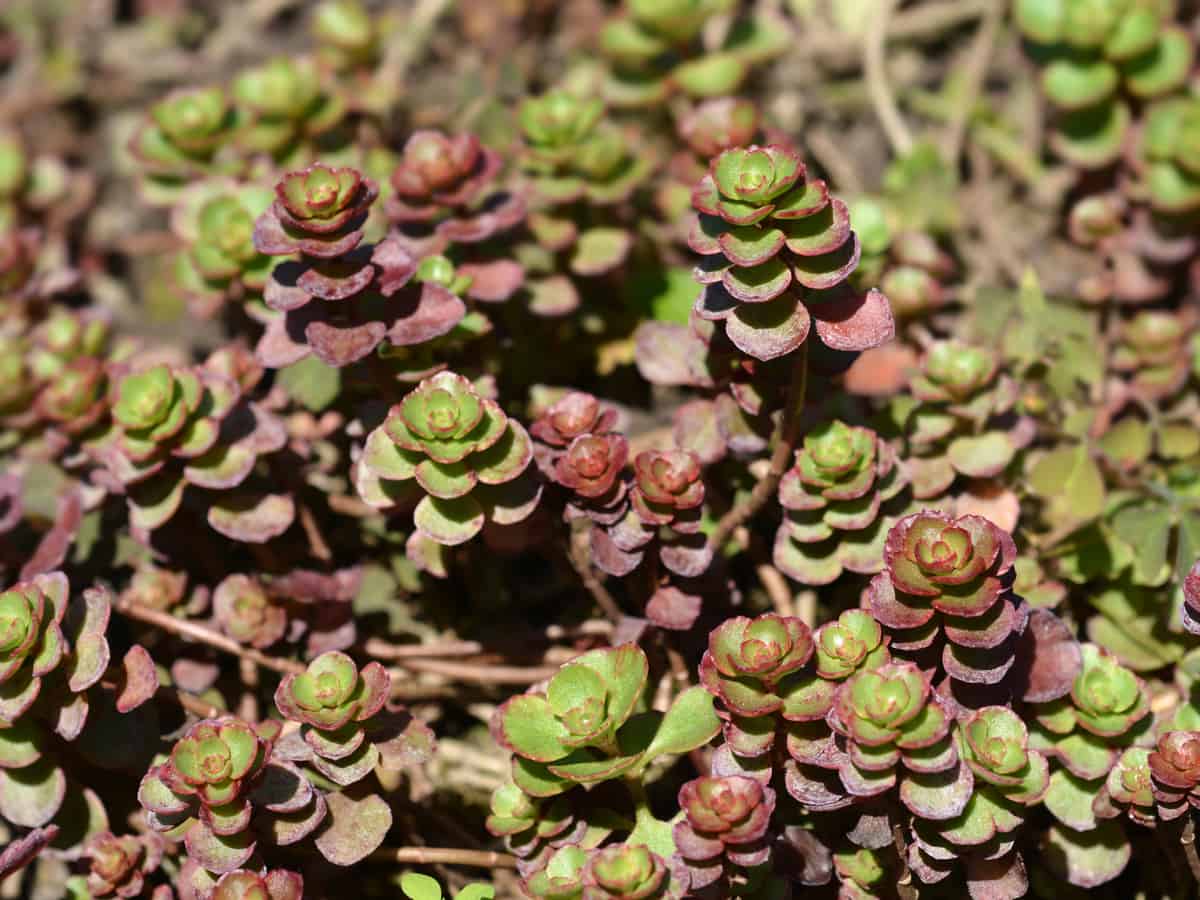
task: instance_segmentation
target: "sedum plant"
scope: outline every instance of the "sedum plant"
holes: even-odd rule
[[[824,345],[835,351],[860,351],[882,344],[893,336],[894,324],[886,298],[874,289],[861,296],[844,284],[859,262],[861,246],[851,227],[848,206],[832,195],[823,179],[808,178],[806,166],[792,149],[779,145],[728,148],[716,157],[692,194],[698,217],[688,244],[704,258],[695,275],[704,287],[695,304],[695,315],[704,320],[723,323],[725,335],[740,351],[765,362],[795,351],[805,342],[811,327]]]

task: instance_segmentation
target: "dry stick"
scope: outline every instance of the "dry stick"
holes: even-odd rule
[[[527,685],[551,678],[558,670],[559,666],[545,666],[529,667],[477,664],[431,659],[409,659],[397,661],[401,670],[392,674],[403,678],[405,674],[404,670],[439,675],[461,681],[482,684],[508,684]]]
[[[497,852],[451,848],[417,847],[400,847],[398,848],[382,848],[371,853],[367,859],[373,862],[406,863],[423,865],[444,864],[489,868],[516,869],[516,859],[512,855]]]
[[[147,607],[132,601],[118,601],[115,607],[118,612],[130,617],[155,626],[178,636],[192,640],[282,674],[298,674],[305,671],[305,665],[298,661],[269,656],[253,648],[246,647],[204,625],[173,616],[168,613]],[[392,682],[392,696],[403,699],[442,699],[453,695],[453,690],[442,686],[413,685],[398,679]],[[471,677],[462,680],[481,682],[478,670],[471,670]]]
[[[298,674],[306,670],[301,662],[269,656],[253,648],[246,647],[204,625],[176,617],[166,612],[150,608],[132,601],[118,600],[116,610],[125,615],[155,626],[179,636],[193,640],[283,674]]]
[[[970,46],[964,68],[965,76],[964,94],[951,112],[944,139],[944,158],[949,166],[955,166],[962,151],[970,116],[986,76],[1004,12],[1004,5],[997,0],[992,0]]]
[[[400,660],[448,657],[462,657],[503,651],[497,646],[492,646],[476,640],[446,640],[423,643],[399,644],[389,642],[377,637],[371,637],[364,642],[363,649],[370,656],[385,660]],[[613,628],[609,622],[600,620],[591,620],[575,626],[565,627],[554,625],[541,630],[530,629],[528,635],[506,635],[505,643],[510,643],[514,646],[535,642],[544,643],[587,636],[604,637],[611,634]]]
[[[913,137],[899,110],[886,70],[885,47],[890,20],[899,0],[876,0],[872,17],[863,38],[863,65],[866,87],[877,116],[895,156],[907,156],[913,145]]]
[[[572,532],[567,550],[567,557],[586,588],[608,618],[615,624],[625,618],[616,601],[598,576],[592,565],[587,530],[577,529]]]
[[[719,553],[735,530],[755,515],[775,492],[780,480],[792,462],[795,446],[799,438],[800,423],[805,401],[807,384],[808,342],[804,341],[798,350],[781,418],[774,437],[775,443],[767,474],[756,483],[749,497],[735,505],[721,517],[711,537],[711,543],[715,552]]]

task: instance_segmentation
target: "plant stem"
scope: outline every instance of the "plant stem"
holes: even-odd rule
[[[615,624],[625,618],[618,604],[596,573],[592,564],[587,530],[580,528],[572,531],[567,552],[568,559],[588,591],[606,616]]]
[[[516,869],[516,858],[508,854],[491,851],[472,850],[452,848],[417,847],[400,847],[396,848],[381,848],[371,853],[367,859],[373,862],[400,863],[425,865],[442,864],[467,866],[483,868],[495,868]]]
[[[948,166],[955,168],[962,150],[968,125],[987,72],[1003,16],[1005,5],[995,0],[991,0],[969,50],[964,67],[965,90],[953,107],[944,140],[944,158]]]
[[[132,601],[118,600],[115,604],[115,609],[124,615],[155,626],[181,637],[205,644],[223,652],[248,660],[259,666],[284,674],[299,673],[305,671],[305,666],[297,661],[269,656],[253,648],[246,647],[206,626],[189,620],[178,618],[164,611],[154,609]]]
[[[721,517],[710,539],[715,553],[719,553],[736,529],[755,515],[775,492],[780,480],[792,462],[796,444],[799,438],[800,425],[807,392],[808,342],[804,342],[798,350],[782,414],[775,433],[775,441],[768,472],[754,487],[749,497],[735,505]]]
[[[864,76],[868,93],[882,128],[895,156],[905,156],[913,147],[913,137],[899,110],[895,96],[890,85],[886,68],[885,47],[890,20],[900,0],[877,0],[870,11],[872,15],[863,39],[863,62]]]
[[[1200,855],[1197,850],[1196,841],[1195,823],[1192,812],[1189,810],[1187,814],[1187,820],[1180,837],[1180,842],[1183,847],[1184,855],[1193,878],[1200,884]]]

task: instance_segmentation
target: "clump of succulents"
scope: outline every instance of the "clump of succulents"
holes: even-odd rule
[[[939,665],[952,680],[967,685],[990,685],[1002,682],[1016,661],[1016,638],[1025,630],[1029,607],[1011,591],[1016,550],[1011,536],[983,517],[969,515],[955,518],[940,512],[927,511],[904,516],[888,533],[884,550],[885,569],[873,578],[866,592],[866,607],[891,636],[891,653]]]
[[[385,341],[397,347],[418,344],[449,332],[466,313],[464,303],[437,280],[421,278],[417,260],[395,240],[363,245],[367,212],[379,194],[376,184],[353,168],[332,168],[319,163],[285,175],[275,186],[276,199],[255,223],[254,244],[259,252],[273,256],[300,256],[277,264],[264,288],[264,301],[274,312],[256,349],[257,358],[266,366],[277,369],[297,362],[314,353],[325,365],[341,367],[364,359]]]
[[[864,197],[856,199],[850,207],[862,248],[860,264],[850,280],[854,285],[866,287],[876,284],[887,297],[895,317],[903,322],[926,318],[947,303],[947,283],[956,270],[954,262],[929,231],[911,229],[891,211],[886,200]]]
[[[240,73],[233,81],[230,92],[236,105],[235,141],[244,154],[266,153],[278,159],[285,159],[296,153],[304,142],[309,142],[335,128],[341,121],[346,109],[338,93],[327,89],[322,83],[317,67],[311,60],[280,56]]]
[[[678,695],[665,713],[640,711],[649,668],[645,653],[634,644],[585,653],[561,668],[540,693],[531,692],[513,697],[498,708],[490,723],[495,741],[513,752],[512,773],[515,785],[534,798],[558,795],[575,784],[592,784],[620,777],[634,777],[656,758],[666,753],[685,753],[708,742],[720,728],[710,697],[701,687],[689,688]]]
[[[1115,161],[1121,152],[1133,118],[1131,103],[1149,100],[1172,93],[1185,83],[1194,58],[1193,40],[1182,27],[1173,24],[1165,6],[1155,3],[1129,3],[1122,0],[1049,2],[1045,0],[1021,0],[1015,4],[1015,20],[1024,37],[1045,49],[1041,77],[1042,91],[1059,113],[1052,145],[1065,160],[1084,168],[1101,168]]]
[[[436,131],[416,131],[408,138],[390,178],[392,193],[387,202],[387,213],[419,254],[442,253],[452,244],[472,244],[485,241],[521,222],[525,213],[524,199],[518,194],[503,190],[497,182],[502,166],[501,156],[471,134],[446,135]]]
[[[234,131],[236,115],[225,88],[218,86],[177,90],[154,105],[131,139],[129,149],[139,164],[143,194],[148,202],[163,204],[171,203],[190,178],[220,172],[231,167],[227,149]]]
[[[619,501],[624,513],[611,524],[605,524],[606,515],[592,516],[591,545],[595,564],[608,574],[623,575],[637,568],[654,546],[663,565],[678,576],[693,577],[706,571],[714,551],[701,529],[705,487],[700,460],[692,450],[677,450],[645,450],[633,460],[634,475],[628,486],[627,505]],[[616,465],[627,453],[624,439],[616,435],[575,441],[555,473],[578,485],[587,472],[595,471],[601,480],[589,488],[598,498],[611,498],[617,470]],[[604,510],[610,499],[595,505]]]
[[[257,251],[253,239],[255,220],[268,209],[274,198],[270,190],[258,185],[211,179],[198,182],[181,193],[172,215],[172,229],[187,245],[174,256],[172,267],[173,277],[197,315],[213,315],[225,301],[235,302],[260,299],[273,265],[271,258]]]
[[[579,305],[578,293],[570,279],[555,273],[562,267],[585,279],[610,273],[625,262],[635,237],[613,214],[652,173],[650,150],[638,146],[636,139],[607,119],[602,100],[578,96],[565,90],[557,90],[524,101],[517,113],[524,143],[519,162],[528,186],[530,212],[526,222],[535,242],[517,254],[530,275],[531,308],[536,314],[563,315]],[[567,258],[561,267],[556,262],[560,253]]]
[[[237,641],[262,649],[270,646],[283,638],[288,628],[288,615],[286,609],[269,595],[264,585],[255,578],[242,574],[234,574],[223,579],[213,591],[212,604],[215,619],[225,633]]]
[[[779,502],[786,512],[775,539],[774,563],[782,572],[805,584],[827,584],[837,579],[846,570],[872,575],[883,567],[883,541],[899,510],[894,500],[907,486],[907,474],[890,446],[869,429],[850,426],[836,420],[809,431],[795,457],[795,462],[780,481]]]
[[[115,489],[125,493],[132,529],[145,535],[165,525],[180,510],[187,485],[213,491],[230,492],[211,503],[205,516],[213,529],[236,540],[262,542],[278,535],[292,523],[293,505],[287,495],[248,493],[236,490],[250,478],[260,458],[282,449],[287,437],[281,423],[267,410],[243,399],[238,384],[206,366],[180,367],[161,363],[147,366],[127,365],[111,374],[111,420],[101,432],[88,438],[87,451],[104,465]]]
[[[359,669],[349,657],[337,651],[330,651],[318,657],[302,673],[286,676],[277,689],[275,696],[276,707],[286,719],[301,723],[300,735],[312,753],[311,762],[318,771],[338,785],[345,787],[366,777],[380,760],[380,749],[367,736],[364,724],[379,712],[389,697],[390,677],[379,663],[373,662]]]
[[[249,828],[254,810],[251,794],[267,765],[279,725],[255,728],[232,717],[197,721],[175,744],[168,758],[150,769],[141,782],[138,797],[151,827],[177,840],[183,838],[189,857],[210,873],[218,875],[241,868],[253,855],[257,841]]]
[[[440,544],[451,546],[470,540],[488,523],[499,526],[513,525],[526,519],[537,506],[541,486],[524,475],[533,459],[533,445],[525,428],[464,377],[447,371],[424,380],[388,413],[387,419],[369,434],[358,465],[357,488],[364,501],[380,509],[395,506],[406,483],[414,483],[419,497],[412,518],[419,533]]]
[[[893,401],[892,417],[903,428],[910,453],[904,458],[910,472],[913,497],[921,501],[944,495],[959,475],[982,480],[1002,474],[1027,438],[1013,416],[1008,416],[1016,402],[1017,389],[1013,380],[1000,372],[998,360],[990,350],[953,341],[939,341],[926,350],[920,370],[910,381],[911,396]]]
[[[664,102],[678,91],[694,98],[720,97],[735,92],[754,67],[769,60],[784,50],[791,33],[786,21],[776,15],[761,14],[738,21],[719,48],[709,45],[701,38],[707,23],[714,17],[731,12],[736,5],[726,0],[710,0],[656,3],[648,0],[627,0],[621,13],[607,22],[600,35],[600,51],[610,60],[611,71],[604,87],[605,95],[615,106],[652,107]]]
[[[695,274],[704,286],[693,309],[696,318],[723,323],[725,335],[739,350],[759,360],[771,360],[799,349],[813,328],[821,344],[835,351],[857,352],[883,344],[894,335],[894,321],[886,298],[876,289],[860,294],[845,283],[860,261],[861,245],[851,226],[848,205],[831,194],[824,180],[809,177],[804,163],[791,148],[774,144],[763,147],[753,145],[725,150],[711,161],[710,169],[693,191],[693,204],[699,214],[688,243],[704,257]]]

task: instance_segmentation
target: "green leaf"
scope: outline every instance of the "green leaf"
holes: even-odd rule
[[[414,872],[405,872],[400,879],[400,886],[403,893],[411,900],[441,900],[443,895],[441,887],[437,880],[427,875]]]
[[[304,359],[277,371],[276,378],[292,398],[312,412],[321,412],[335,401],[341,389],[341,370],[326,365],[315,356],[309,356]]]
[[[1073,446],[1062,446],[1045,454],[1033,466],[1029,474],[1029,487],[1047,503],[1046,516],[1053,523],[1081,522],[1097,517],[1104,509],[1105,489],[1103,476],[1084,444]]]
[[[1166,561],[1171,528],[1170,510],[1157,502],[1147,501],[1122,507],[1111,517],[1111,524],[1116,535],[1127,542],[1133,550],[1133,574],[1137,583],[1147,585],[1161,585],[1169,577],[1171,568]]]
[[[644,755],[644,762],[664,754],[682,754],[705,744],[717,734],[720,728],[720,722],[715,711],[712,695],[698,685],[686,690],[677,697],[665,714],[654,737]]]

